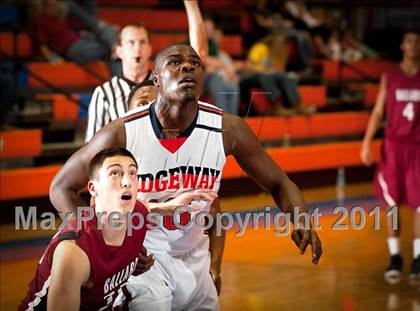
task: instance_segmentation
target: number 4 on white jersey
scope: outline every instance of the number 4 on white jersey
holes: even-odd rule
[[[402,112],[403,117],[407,118],[408,121],[413,121],[414,117],[414,107],[412,102],[408,102],[410,103],[407,103]]]

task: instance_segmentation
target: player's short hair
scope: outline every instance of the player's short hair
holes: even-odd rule
[[[117,36],[117,44],[120,45],[121,45],[121,37],[123,30],[127,28],[128,27],[132,27],[140,29],[141,28],[145,30],[146,32],[147,38],[150,45],[150,36],[148,31],[146,27],[143,23],[130,23],[120,29]]]
[[[156,69],[158,68],[161,61],[164,56],[166,56],[168,50],[178,46],[184,46],[192,48],[195,51],[190,44],[183,42],[179,43],[177,43],[171,44],[169,45],[158,53],[155,58],[155,68],[152,73],[152,75],[153,77],[156,73]]]
[[[401,43],[405,38],[406,35],[409,34],[413,34],[420,35],[420,29],[408,28],[410,29],[404,29],[406,30],[402,31],[401,36],[401,41],[400,39]]]
[[[136,160],[134,157],[131,152],[124,148],[118,147],[113,147],[111,148],[107,148],[97,153],[92,159],[89,164],[88,171],[89,180],[90,179],[94,179],[96,175],[96,173],[102,166],[105,160],[105,159],[116,156],[125,156],[131,158],[134,162],[137,169],[138,165]]]
[[[147,79],[134,86],[134,88],[130,91],[127,102],[128,107],[131,107],[131,102],[134,96],[137,91],[138,90],[143,87],[148,86],[154,86],[154,84],[152,80],[149,80]]]

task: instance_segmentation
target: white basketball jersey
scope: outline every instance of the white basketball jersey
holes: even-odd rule
[[[124,118],[126,134],[126,147],[134,156],[138,163],[139,186],[138,199],[148,202],[164,202],[186,191],[196,189],[210,189],[217,192],[219,188],[225,157],[222,135],[222,119],[223,111],[215,106],[199,101],[197,115],[190,127],[174,139],[165,139],[162,133],[161,126],[156,116],[154,104],[141,107],[126,114]],[[201,245],[208,237],[204,234],[204,230],[198,226],[192,225],[189,229],[181,230],[175,228],[172,215],[162,217],[163,228],[151,230],[146,234],[145,247],[152,253],[167,253],[174,256],[184,254]],[[192,215],[185,213],[180,224],[195,223],[195,217],[198,212],[193,212]],[[207,206],[202,209],[208,212],[211,207]]]

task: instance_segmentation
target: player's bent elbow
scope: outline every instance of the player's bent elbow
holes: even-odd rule
[[[49,188],[49,196],[51,203],[55,206],[56,201],[57,201],[58,192],[60,191],[59,187],[59,183],[58,178],[59,177],[55,176],[52,181]]]
[[[59,208],[62,204],[63,193],[66,191],[65,187],[65,183],[59,175],[58,173],[54,178],[50,185],[49,190],[49,198],[53,206],[59,211],[64,211]]]

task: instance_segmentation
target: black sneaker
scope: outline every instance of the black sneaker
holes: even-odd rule
[[[420,254],[415,260],[414,258],[412,265],[410,273],[410,278],[413,279],[420,279]]]
[[[384,274],[384,276],[387,280],[388,279],[400,278],[401,276],[403,261],[402,257],[398,254],[399,255],[392,255],[390,258],[390,263]]]

